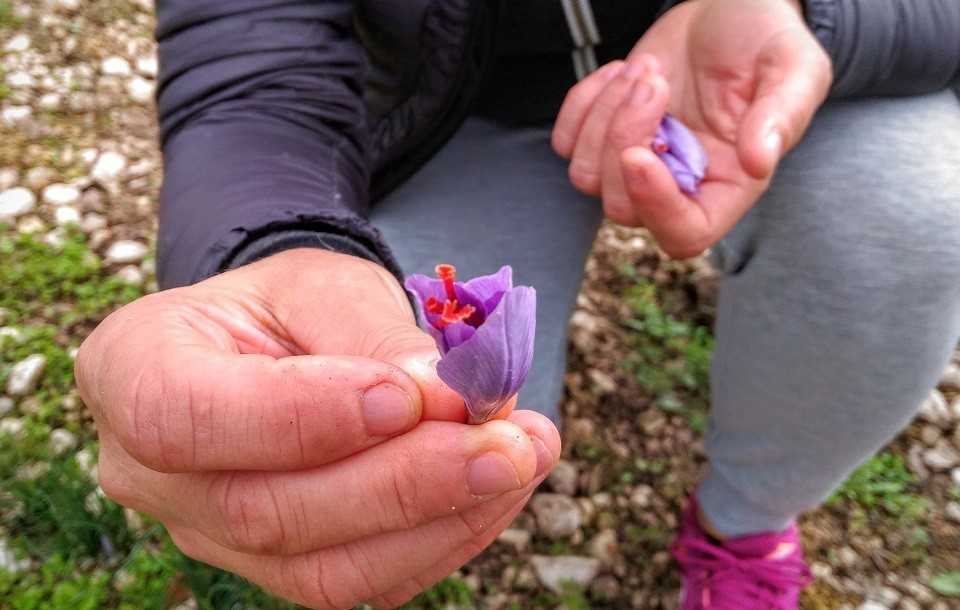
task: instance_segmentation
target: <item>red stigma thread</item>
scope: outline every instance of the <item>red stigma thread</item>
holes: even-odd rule
[[[665,142],[655,142],[653,148],[656,153],[661,154],[668,152],[670,149],[669,145]]]
[[[434,322],[434,326],[441,329],[448,325],[464,321],[470,317],[476,312],[476,308],[469,304],[459,308],[455,287],[456,268],[452,265],[446,264],[441,264],[436,266],[435,270],[438,276],[443,282],[447,299],[442,302],[434,297],[430,297],[425,304],[427,312],[440,315],[439,319]]]

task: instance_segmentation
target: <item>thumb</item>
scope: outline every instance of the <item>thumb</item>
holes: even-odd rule
[[[401,369],[418,384],[422,397],[422,418],[426,420],[435,420],[465,422],[467,415],[463,399],[439,378],[436,367],[441,355],[433,338],[409,320],[398,320],[376,331],[378,343],[368,357],[389,363]]]
[[[827,96],[832,78],[830,60],[810,33],[804,27],[782,33],[757,58],[756,74],[757,84],[755,96],[744,117],[738,135],[738,153],[741,163],[748,174],[757,179],[766,179],[772,174],[783,155],[799,142],[816,112]]]

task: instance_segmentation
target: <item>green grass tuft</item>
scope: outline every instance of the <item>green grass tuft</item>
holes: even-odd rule
[[[870,513],[894,517],[905,522],[915,522],[923,518],[927,509],[927,501],[915,493],[916,477],[910,472],[901,456],[888,452],[883,452],[874,457],[856,470],[828,501],[828,505],[837,506],[845,502],[854,503]]]

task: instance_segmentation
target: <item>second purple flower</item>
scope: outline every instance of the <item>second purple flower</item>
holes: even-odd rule
[[[653,140],[653,150],[667,166],[682,191],[692,195],[699,191],[699,186],[705,176],[707,164],[707,157],[706,153],[696,136],[682,123],[671,115],[667,114],[662,121]]]

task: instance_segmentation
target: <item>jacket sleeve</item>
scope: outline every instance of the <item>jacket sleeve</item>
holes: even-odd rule
[[[163,288],[194,283],[223,270],[287,248],[305,246],[333,249],[374,260],[399,273],[387,246],[366,219],[369,182],[366,118],[360,85],[364,70],[364,53],[352,35],[353,0],[157,0],[160,72],[157,102],[164,159],[164,184],[161,192],[157,274]]]
[[[833,97],[879,95],[912,95],[940,90],[960,80],[960,0],[805,0],[808,22],[833,61],[834,73]]]

